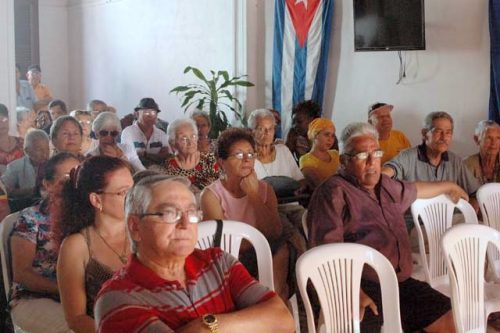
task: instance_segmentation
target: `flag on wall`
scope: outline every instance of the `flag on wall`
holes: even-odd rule
[[[489,112],[489,119],[500,123],[500,20],[500,2],[496,0],[489,0],[489,18],[490,40],[490,89]]]
[[[273,108],[281,114],[281,128],[284,134],[291,126],[291,113],[293,106],[302,101],[311,99],[321,105],[323,104],[323,99],[327,68],[330,35],[333,11],[333,0],[275,0],[275,16],[273,58],[272,90]]]

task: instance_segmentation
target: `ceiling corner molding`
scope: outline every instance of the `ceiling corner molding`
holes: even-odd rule
[[[68,7],[83,7],[98,6],[116,3],[126,1],[124,0],[67,0],[68,2]]]
[[[69,0],[39,0],[39,6],[56,7],[67,7],[69,2]]]

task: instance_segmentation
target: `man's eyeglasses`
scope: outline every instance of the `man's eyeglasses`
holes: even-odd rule
[[[248,152],[246,153],[242,152],[239,152],[232,154],[229,156],[234,157],[239,160],[242,160],[246,158],[251,160],[256,158],[257,156],[258,155],[254,152]]]
[[[360,161],[364,161],[368,159],[369,155],[372,159],[377,159],[381,158],[384,154],[383,150],[382,150],[378,149],[380,150],[375,150],[371,152],[361,152],[354,154],[344,154],[346,155],[352,157],[350,158],[355,158]]]
[[[78,122],[82,125],[91,125],[92,123],[92,121],[88,120],[81,120]]]
[[[147,216],[155,216],[159,217],[162,223],[170,224],[174,224],[178,223],[181,219],[183,214],[186,214],[189,222],[193,224],[200,222],[202,218],[202,211],[192,208],[186,210],[182,210],[175,207],[167,207],[160,212],[148,213],[140,214],[139,216],[141,219]]]
[[[198,135],[194,134],[190,135],[192,136],[185,136],[179,137],[176,139],[185,144],[192,141],[197,141],[198,139]]]
[[[141,110],[143,114],[143,115],[148,116],[155,116],[157,115],[157,111],[155,110]]]
[[[101,137],[112,136],[110,137],[115,137],[119,135],[119,131],[115,130],[112,131],[102,130],[98,132]]]

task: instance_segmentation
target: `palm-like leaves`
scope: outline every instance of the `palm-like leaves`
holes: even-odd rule
[[[243,120],[241,109],[242,105],[238,99],[231,93],[230,87],[240,86],[245,87],[252,87],[254,84],[244,79],[248,75],[244,75],[230,78],[227,71],[210,71],[211,77],[209,80],[199,69],[189,66],[184,69],[185,74],[191,72],[202,82],[182,86],[178,86],[172,89],[169,93],[181,94],[181,106],[185,112],[191,108],[195,107],[200,110],[208,111],[212,124],[210,135],[213,138],[217,138],[220,132],[227,128],[229,124],[226,112],[229,111],[233,112],[235,116],[238,120]]]

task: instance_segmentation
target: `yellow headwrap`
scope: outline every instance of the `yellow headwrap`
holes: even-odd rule
[[[335,128],[334,124],[331,119],[323,118],[315,118],[309,125],[307,134],[309,139],[309,140],[313,141],[317,134],[323,130],[331,128]]]

